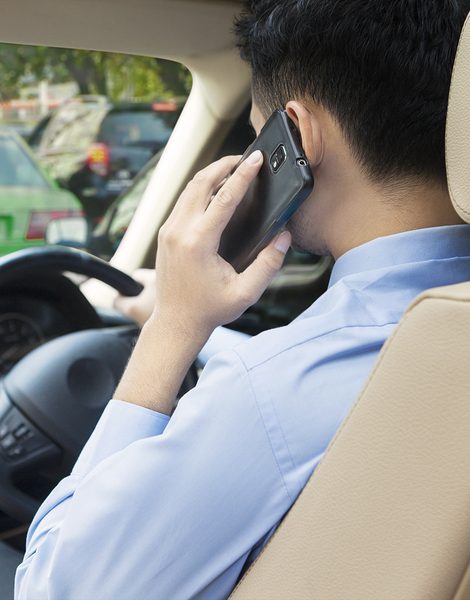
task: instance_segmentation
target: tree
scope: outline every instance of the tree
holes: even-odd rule
[[[169,61],[147,57],[140,57],[94,51],[54,48],[39,46],[24,46],[0,43],[0,51],[2,58],[0,65],[0,99],[6,100],[18,97],[20,90],[24,85],[46,80],[52,83],[76,82],[81,94],[101,94],[109,96],[113,100],[131,99],[150,100],[158,98],[188,95],[192,80],[188,72],[182,65]]]

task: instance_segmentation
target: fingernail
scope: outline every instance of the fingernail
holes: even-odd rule
[[[289,248],[290,248],[291,240],[291,236],[289,232],[285,231],[283,231],[278,237],[274,245],[276,249],[284,254],[286,254]]]
[[[261,161],[263,156],[261,150],[257,150],[248,156],[248,157],[245,162],[250,165],[255,165],[257,164]]]

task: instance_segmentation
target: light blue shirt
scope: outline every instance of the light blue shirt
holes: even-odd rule
[[[115,399],[109,404],[69,477],[60,483],[43,504],[29,529],[25,559],[17,571],[16,598],[62,600],[181,600],[190,598],[219,599],[228,597],[245,565],[255,556],[299,494],[360,391],[383,344],[414,297],[427,288],[465,281],[470,278],[470,226],[462,225],[409,232],[375,240],[349,251],[336,262],[328,291],[291,324],[241,342],[210,359],[195,389],[183,397],[171,418]]]

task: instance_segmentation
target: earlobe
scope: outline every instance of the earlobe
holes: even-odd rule
[[[301,135],[302,146],[312,168],[317,166],[321,163],[323,155],[323,138],[320,123],[313,112],[307,108],[304,104],[298,101],[289,101],[286,105],[286,110],[288,115],[296,125]]]

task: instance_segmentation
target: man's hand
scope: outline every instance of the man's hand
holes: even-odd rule
[[[208,337],[217,326],[226,324],[236,319],[250,306],[256,302],[281,267],[291,239],[288,232],[281,233],[257,258],[243,273],[239,274],[217,254],[221,235],[262,164],[263,158],[261,151],[256,151],[243,162],[232,176],[226,179],[239,160],[239,157],[226,157],[212,164],[197,174],[182,194],[169,218],[160,230],[156,263],[156,300],[154,316],[178,326],[187,332],[196,331]]]
[[[257,150],[227,179],[240,158],[229,157],[219,160],[197,174],[181,195],[172,213],[160,231],[156,264],[156,295],[152,314],[146,323],[114,397],[171,415],[178,390],[189,367],[215,328],[233,321],[258,299],[282,265],[284,257],[290,245],[290,233],[282,232],[243,273],[239,274],[217,254],[221,235],[252,180],[256,177],[262,163],[262,154]]]
[[[154,310],[156,294],[156,277],[154,269],[140,269],[133,273],[133,278],[144,286],[143,290],[137,297],[117,296],[114,303],[114,307],[128,317],[136,321],[142,327],[149,318]]]

